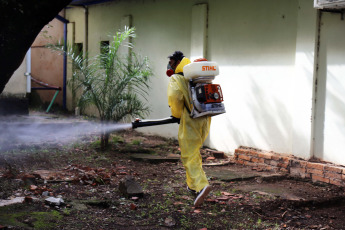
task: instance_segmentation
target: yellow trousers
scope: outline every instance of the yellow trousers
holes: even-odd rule
[[[209,117],[191,118],[186,108],[184,108],[185,111],[183,112],[180,123],[178,137],[179,144],[181,151],[181,159],[186,171],[186,181],[189,188],[198,192],[203,189],[207,185],[209,185],[208,181],[206,177],[205,173],[202,168],[202,158],[200,153],[200,149],[202,146],[207,136],[210,129],[210,124],[211,118]]]

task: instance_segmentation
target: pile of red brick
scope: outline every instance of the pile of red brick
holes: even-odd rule
[[[339,166],[333,164],[321,162],[320,163],[312,162],[289,155],[289,156],[284,155],[272,152],[264,152],[264,151],[247,148],[240,148],[235,150],[235,156],[234,154],[235,162],[238,164],[249,166],[253,169],[259,171],[267,171],[284,172],[292,176],[297,177],[304,178],[308,178],[315,182],[321,182],[328,183],[340,186],[345,186],[345,167]]]

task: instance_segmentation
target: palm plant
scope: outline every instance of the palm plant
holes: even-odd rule
[[[131,28],[125,27],[124,31],[118,31],[115,35],[111,36],[112,40],[109,44],[105,44],[100,48],[104,51],[91,58],[81,53],[73,46],[67,46],[66,50],[60,45],[49,45],[50,48],[67,54],[71,61],[73,66],[73,73],[72,78],[69,82],[69,86],[72,88],[72,92],[78,92],[77,105],[82,111],[91,107],[95,107],[99,113],[99,117],[102,123],[106,123],[112,121],[118,122],[127,116],[133,116],[144,117],[149,113],[149,109],[144,102],[148,93],[149,85],[149,77],[153,74],[148,61],[147,56],[143,58],[131,51],[127,54],[120,54],[119,50],[121,46],[133,48],[133,44],[129,42],[131,38],[135,38],[135,28]],[[101,135],[101,148],[104,149],[108,145],[109,133],[103,132]]]

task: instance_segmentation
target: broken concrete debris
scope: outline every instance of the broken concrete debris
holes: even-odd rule
[[[42,191],[42,196],[46,197],[49,196],[49,192],[48,191],[44,191],[43,193]]]
[[[143,197],[143,190],[140,184],[137,182],[135,180],[132,176],[127,176],[121,180],[119,184],[119,191],[126,197]]]
[[[0,207],[14,204],[21,203],[24,201],[25,197],[15,197],[15,198],[7,200],[0,200]]]
[[[46,199],[45,198],[45,203],[51,206],[60,206],[64,204],[64,200],[61,198],[50,197]]]
[[[215,158],[216,159],[226,159],[227,157],[224,152],[211,149],[206,148],[205,151],[206,149],[206,155],[210,155],[210,156]]]
[[[176,221],[171,217],[167,217],[169,218],[166,218],[164,222],[165,226],[170,227],[175,226],[176,225]]]

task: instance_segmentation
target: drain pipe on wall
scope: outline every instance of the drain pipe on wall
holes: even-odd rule
[[[27,78],[26,92],[29,93],[31,93],[31,48],[29,48],[28,52],[27,50],[26,59],[26,72],[24,74]]]
[[[63,109],[66,110],[66,97],[67,73],[67,57],[66,53],[64,53],[63,58]],[[64,50],[68,49],[67,48],[67,25],[69,22],[68,20],[59,15],[57,15],[56,18],[60,21],[64,23]]]

